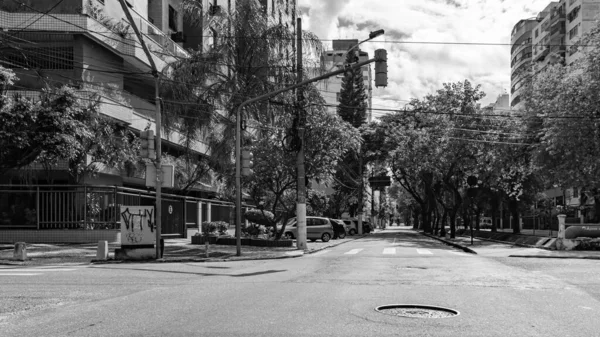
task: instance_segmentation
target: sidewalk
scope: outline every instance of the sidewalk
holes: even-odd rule
[[[499,243],[507,245],[511,245],[525,247],[525,249],[520,249],[518,253],[510,254],[509,257],[532,258],[546,258],[569,259],[600,259],[600,251],[561,251],[545,249],[534,245],[525,244],[516,242],[531,242],[536,240],[526,235],[507,235],[505,241],[495,240],[477,237],[473,237],[473,244],[471,244],[471,236],[457,235],[456,239],[450,239],[449,237],[443,238],[422,232],[418,232],[424,235],[440,241],[473,254],[477,254],[477,250],[483,248]]]
[[[0,265],[29,265],[111,263],[123,263],[134,262],[138,263],[151,262],[155,263],[174,262],[213,262],[291,258],[313,253],[331,247],[362,238],[370,234],[362,235],[347,236],[343,239],[330,240],[328,243],[319,241],[313,242],[308,241],[307,245],[308,249],[304,252],[297,249],[295,239],[292,247],[265,247],[241,246],[241,256],[236,256],[236,246],[213,244],[209,245],[209,258],[206,257],[205,245],[191,244],[191,238],[177,239],[165,239],[165,247],[162,259],[145,261],[122,261],[113,259],[115,249],[120,248],[120,243],[109,243],[109,261],[96,261],[97,244],[33,244],[27,245],[27,261],[17,261],[13,259],[14,245],[0,244]]]

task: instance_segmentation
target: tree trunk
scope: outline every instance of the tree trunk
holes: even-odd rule
[[[452,239],[456,238],[456,218],[458,211],[457,209],[453,210],[452,210],[450,214],[450,238]]]
[[[447,209],[444,208],[444,209],[442,217],[441,224],[440,237],[445,237],[446,235],[446,229],[445,229],[447,221],[448,216],[448,212]]]
[[[513,199],[512,198],[509,202],[509,211],[513,218],[512,225],[514,235],[515,234],[520,234],[519,214],[518,209],[518,204],[517,200]]]
[[[414,211],[413,209],[413,229],[419,229],[420,225],[419,220],[419,212],[416,208]]]

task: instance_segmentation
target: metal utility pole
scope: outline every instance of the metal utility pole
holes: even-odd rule
[[[156,112],[155,123],[156,145],[155,143],[156,155],[156,159],[155,163],[156,169],[156,195],[155,218],[155,226],[156,242],[155,246],[156,250],[156,259],[161,258],[161,227],[162,205],[162,178],[161,159],[162,155],[161,120],[161,104],[159,94],[159,73],[155,63],[139,29],[135,23],[127,5],[126,5],[124,0],[118,0],[129,22],[135,33],[150,64],[155,81],[155,108]]]
[[[306,219],[306,200],[305,169],[304,141],[305,121],[305,115],[303,107],[303,94],[302,87],[298,87],[296,92],[297,94],[297,105],[298,133],[299,147],[297,155],[297,203],[296,207],[297,225],[297,248],[300,250],[307,250]],[[303,69],[302,64],[303,60],[302,39],[302,27],[301,18],[297,18],[297,84],[302,83],[302,75]]]
[[[363,163],[362,148],[361,148],[358,155],[359,159],[359,177],[360,181],[359,185],[360,187],[359,194],[359,198],[358,202],[359,202],[357,215],[358,219],[357,224],[357,230],[359,235],[363,235],[363,192],[364,188],[363,171]]]

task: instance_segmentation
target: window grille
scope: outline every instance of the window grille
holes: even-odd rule
[[[13,68],[51,69],[59,69],[66,70],[73,69],[74,61],[73,47],[68,47],[64,46],[62,47],[18,48],[7,48],[0,51],[0,60],[4,61],[8,67]]]

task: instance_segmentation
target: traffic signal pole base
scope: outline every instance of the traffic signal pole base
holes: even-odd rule
[[[306,203],[297,203],[296,207],[297,221],[297,249],[302,250],[307,250],[306,217]]]

